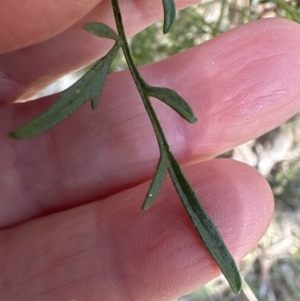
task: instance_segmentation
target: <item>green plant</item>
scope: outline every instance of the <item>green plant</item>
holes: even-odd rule
[[[236,265],[218,231],[200,203],[191,187],[183,174],[179,165],[171,151],[166,138],[150,101],[150,97],[156,98],[168,105],[189,122],[193,123],[197,121],[192,110],[186,101],[174,91],[168,88],[154,87],[147,84],[138,71],[133,61],[123,26],[121,13],[118,0],[111,0],[117,28],[117,33],[105,24],[99,23],[90,23],[83,26],[86,30],[98,36],[114,40],[115,44],[109,52],[103,58],[99,60],[89,72],[75,84],[61,94],[57,102],[45,112],[29,122],[21,128],[11,133],[11,137],[19,139],[30,138],[42,133],[66,118],[82,106],[90,98],[93,111],[97,108],[101,93],[112,62],[121,47],[127,63],[155,132],[160,151],[160,157],[154,177],[141,209],[147,209],[152,205],[161,188],[167,172],[169,172],[174,185],[187,213],[208,250],[220,268],[230,284],[233,291],[237,293],[241,290],[242,280]],[[175,5],[173,0],[163,0],[164,16],[163,32],[168,33],[175,19],[176,13]]]

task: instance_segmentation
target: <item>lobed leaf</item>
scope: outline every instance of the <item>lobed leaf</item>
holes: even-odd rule
[[[173,90],[166,88],[164,88],[148,86],[147,89],[147,94],[152,97],[154,97],[162,101],[168,105],[172,108],[186,120],[191,123],[193,123],[197,122],[197,119],[188,103],[176,92]]]
[[[161,189],[167,172],[168,165],[168,161],[165,155],[161,154],[159,162],[157,166],[155,175],[148,191],[146,197],[142,206],[142,210],[146,210],[147,209],[152,205]]]
[[[84,29],[93,34],[100,37],[111,39],[118,41],[119,38],[117,33],[112,29],[108,26],[106,24],[97,22],[92,22],[94,23],[88,23],[83,26]]]
[[[242,280],[235,262],[228,250],[223,240],[214,224],[198,200],[195,194],[182,172],[178,163],[171,153],[169,153],[170,164],[168,169],[177,192],[184,206],[198,233],[202,239],[207,249],[217,264],[228,281],[232,289],[236,293],[240,293],[242,286]]]
[[[26,139],[31,138],[44,132],[66,118],[77,110],[89,99],[91,100],[93,110],[97,107],[102,90],[112,62],[119,50],[119,45],[115,44],[108,54],[96,63],[82,78],[69,88],[63,92],[61,94],[58,100],[46,111],[32,120],[22,127],[9,134],[12,137],[18,139]]]
[[[164,15],[164,19],[163,32],[164,34],[168,33],[172,26],[175,20],[176,16],[176,9],[175,5],[174,0],[163,0]]]

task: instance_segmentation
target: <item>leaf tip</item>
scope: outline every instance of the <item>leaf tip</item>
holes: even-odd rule
[[[145,211],[146,210],[150,208],[153,203],[153,196],[152,194],[148,194],[141,208],[141,210]]]
[[[142,211],[146,211],[149,207],[150,206],[146,206],[145,203],[144,203],[141,208]]]
[[[235,286],[236,287],[231,286],[232,291],[236,294],[240,294],[240,293],[242,289],[242,281]]]
[[[111,28],[105,24],[96,22],[91,22],[93,23],[87,23],[83,25],[83,29],[99,37],[111,39],[117,41],[118,41],[118,34]]]
[[[11,131],[13,132],[9,132],[8,135],[10,138],[17,139],[22,139],[22,137],[18,135],[18,131]]]
[[[169,31],[171,27],[172,26],[166,27],[164,26],[163,30],[163,34],[167,34]]]
[[[18,140],[23,140],[32,138],[36,136],[38,134],[30,133],[32,132],[28,132],[25,130],[24,132],[23,128],[19,128],[21,129],[18,129],[14,131],[8,133],[8,136],[11,138]]]
[[[87,30],[86,31],[90,32],[91,24],[93,23],[87,23],[83,25],[83,29]]]
[[[174,22],[174,21],[174,20],[170,22],[172,23],[168,23],[166,20],[164,23],[163,30],[163,34],[167,34],[170,30],[171,29]]]
[[[241,275],[233,259],[232,266],[233,270],[229,271],[222,270],[223,273],[228,282],[229,283],[232,290],[235,294],[239,294],[243,288],[244,282],[244,280]]]
[[[26,127],[26,125],[8,133],[8,136],[11,138],[18,140],[31,138],[35,136],[35,135],[30,132]]]

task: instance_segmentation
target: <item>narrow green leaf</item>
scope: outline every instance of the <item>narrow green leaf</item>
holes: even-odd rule
[[[148,86],[147,89],[147,94],[152,97],[154,97],[162,101],[168,105],[172,108],[186,120],[191,123],[193,123],[197,122],[197,119],[188,103],[176,92],[173,90],[166,88],[164,88]]]
[[[95,22],[91,23],[85,24],[83,28],[89,32],[100,37],[111,39],[118,41],[118,36],[116,32],[108,26],[106,24]]]
[[[195,194],[182,172],[176,160],[170,152],[169,154],[170,165],[168,169],[177,192],[180,197],[183,204],[198,233],[202,239],[206,247],[228,281],[232,289],[235,293],[239,293],[242,287],[242,280],[235,262],[228,250],[223,240],[214,224],[198,200]]]
[[[144,202],[142,206],[142,210],[146,210],[147,209],[152,205],[161,189],[167,172],[168,165],[168,161],[165,155],[161,154],[159,162],[157,166],[155,175],[153,179],[147,194]]]
[[[92,86],[91,84],[89,88],[88,86],[87,92],[90,94],[89,99],[91,99],[92,110],[93,109],[94,110],[98,107],[100,96],[102,92],[106,79],[110,69],[110,67],[118,52],[120,48],[120,47],[117,42],[112,49],[109,52],[103,59],[104,61],[102,69],[98,68],[97,67],[93,75],[92,73],[91,76]]]
[[[176,16],[176,9],[175,5],[174,0],[163,0],[164,15],[164,19],[163,32],[164,34],[168,33],[172,26],[175,20]]]
[[[48,110],[27,123],[26,125],[9,134],[12,138],[23,139],[31,138],[46,131],[72,114],[84,104],[89,99],[91,100],[93,110],[97,107],[102,90],[111,64],[119,49],[119,47],[116,43],[107,55],[96,63],[82,78],[69,88],[62,93],[58,99]]]

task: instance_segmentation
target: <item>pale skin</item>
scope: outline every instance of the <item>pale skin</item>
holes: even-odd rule
[[[92,112],[88,103],[66,121],[35,139],[24,141],[13,141],[7,134],[46,108],[58,96],[54,96],[24,104],[10,104],[19,98],[31,95],[61,75],[91,62],[106,52],[111,44],[82,30],[82,24],[93,21],[101,21],[113,26],[110,1],[33,0],[22,3],[13,0],[0,5],[0,132],[0,228],[0,299],[4,301],[74,300],[153,301],[171,300],[200,287],[221,273],[200,241],[179,200],[168,178],[152,209],[145,212],[140,210],[159,156],[155,137],[135,87],[127,71],[109,75],[97,112]],[[183,166],[183,170],[207,211],[214,221],[236,261],[240,260],[255,247],[267,229],[273,214],[273,195],[265,179],[247,165],[230,160],[206,160],[275,128],[300,110],[300,26],[289,21],[270,19],[245,25],[218,37],[211,41],[162,62],[142,67],[141,72],[149,84],[173,88],[189,102],[199,120],[197,124],[190,125],[165,106],[155,101],[155,106],[173,152]],[[161,0],[120,1],[128,35],[132,35],[162,16]],[[177,1],[178,9],[198,1]]]

